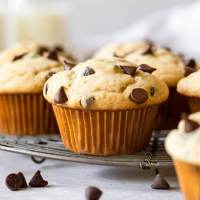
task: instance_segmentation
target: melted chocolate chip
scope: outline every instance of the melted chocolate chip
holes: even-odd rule
[[[137,88],[133,89],[130,95],[130,99],[134,102],[138,104],[141,104],[145,102],[145,100],[146,102],[148,98],[148,94],[144,89],[140,88]]]
[[[191,74],[197,71],[196,69],[189,67],[186,66],[184,69],[185,69],[185,73],[184,76],[186,77]]]
[[[92,104],[95,100],[95,98],[94,97],[90,97],[86,99],[86,105],[88,106]]]
[[[17,174],[19,178],[20,178],[22,183],[21,184],[21,188],[27,188],[28,186],[25,178],[23,173],[22,172],[18,172],[18,174]]]
[[[49,49],[48,48],[44,46],[40,46],[40,47],[37,52],[39,55],[43,55],[44,53],[49,51]]]
[[[170,188],[170,186],[166,180],[167,179],[163,179],[165,178],[163,177],[159,174],[158,173],[155,177],[151,186],[152,189],[161,189],[166,190]]]
[[[51,51],[49,51],[47,57],[48,58],[52,60],[59,61],[57,53],[57,51],[53,50]]]
[[[46,76],[46,80],[48,80],[51,76],[55,74],[57,72],[48,72],[48,74]]]
[[[66,70],[67,71],[72,69],[76,64],[77,63],[70,62],[66,60],[64,62],[64,70]]]
[[[192,120],[186,118],[185,120],[184,118],[185,124],[185,131],[186,133],[191,132],[195,130],[199,127],[199,124],[196,122]]]
[[[44,187],[48,185],[48,182],[46,180],[45,181],[41,175],[40,171],[37,171],[30,181],[29,184],[31,187]]]
[[[154,54],[153,53],[153,46],[150,44],[149,43],[147,47],[146,47],[142,53],[142,55]]]
[[[100,199],[101,195],[102,197],[102,192],[99,188],[92,186],[91,186],[87,188],[85,192],[86,200],[96,200]]]
[[[15,191],[21,189],[22,185],[22,181],[20,177],[20,176],[17,175],[17,174],[11,173],[13,174],[9,174],[6,178],[6,184],[7,186],[10,190]]]
[[[121,70],[122,69],[124,73],[129,75],[134,76],[137,69],[137,67],[135,66],[120,66]]]
[[[68,101],[68,99],[63,86],[61,86],[58,90],[54,98],[54,102],[59,104],[66,103],[64,102]]]
[[[84,70],[83,76],[86,76],[94,74],[95,72],[92,68],[88,67],[86,67],[85,72]]]
[[[140,67],[138,69],[144,72],[151,73],[156,70],[156,69],[146,64],[142,64],[138,66]]]
[[[194,59],[190,59],[186,61],[185,62],[185,66],[192,68],[195,68],[196,66],[196,61]]]
[[[15,56],[12,60],[12,62],[22,59],[26,54],[27,56],[27,53],[26,53],[19,55]]]
[[[155,89],[152,85],[152,87],[150,87],[150,94],[152,97],[155,93]]]

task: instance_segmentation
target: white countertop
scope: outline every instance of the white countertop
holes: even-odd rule
[[[0,200],[47,200],[51,199],[56,200],[81,200],[85,199],[84,194],[85,189],[87,186],[94,185],[102,189],[103,193],[101,200],[154,200],[158,199],[167,200],[181,200],[182,196],[179,190],[173,169],[170,168],[166,169],[161,169],[162,174],[166,177],[172,188],[171,190],[152,190],[150,186],[154,177],[154,171],[150,170],[142,170],[131,168],[102,166],[82,164],[49,160],[47,160],[42,164],[37,164],[33,163],[29,156],[25,156],[17,154],[0,151]],[[6,187],[4,182],[7,175],[10,173],[21,171],[23,172],[28,182],[32,176],[39,168],[44,178],[49,182],[49,186],[45,188],[29,188],[25,190],[13,192]]]

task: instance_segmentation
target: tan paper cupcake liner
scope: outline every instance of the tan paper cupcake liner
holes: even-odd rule
[[[143,149],[147,147],[151,137],[153,126],[158,106],[155,106],[147,108],[131,110],[113,111],[96,111],[90,110],[72,109],[53,104],[54,111],[58,124],[63,142],[66,147],[74,152],[76,152],[84,154],[101,155],[128,154],[132,154]]]
[[[177,92],[175,88],[170,88],[169,91],[169,96],[167,100],[159,106],[158,113],[156,120],[155,129],[158,130],[168,130],[176,128],[180,120],[180,117],[181,113],[185,112],[188,113],[190,112],[189,106],[186,97],[181,95],[178,93]]]
[[[194,97],[188,97],[188,100],[191,112],[193,113],[194,112],[200,111],[200,98]]]
[[[0,133],[5,133],[15,135],[34,135],[41,134],[54,133],[58,132],[58,130],[55,118],[51,104],[45,101],[42,94],[38,93],[39,94],[0,94],[0,110],[1,108],[0,117]]]
[[[187,163],[181,161],[175,160],[175,164],[176,170],[178,177],[181,189],[184,195],[185,199],[186,200],[200,200],[200,166],[195,165]]]

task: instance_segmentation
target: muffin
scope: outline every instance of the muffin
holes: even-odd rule
[[[44,84],[48,78],[48,77],[57,72],[63,70],[62,61],[68,57],[64,51],[59,47],[48,48],[48,47],[39,45],[31,42],[25,42],[3,52],[0,56],[0,106],[1,110],[0,115],[0,132],[3,133],[18,135],[34,135],[39,134],[54,133],[58,131],[55,118],[53,112],[51,105],[44,100],[42,92]]]
[[[187,77],[184,78],[178,83],[177,90],[180,94],[185,96],[188,100],[191,112],[195,112],[200,111],[200,71],[197,71],[191,74]]]
[[[166,144],[165,144],[167,152],[170,154],[173,159],[178,177],[181,189],[184,195],[186,200],[200,200],[200,112],[192,114],[189,117],[185,117],[179,124],[178,129],[171,131],[166,140]]]
[[[137,64],[144,68],[145,68],[145,65],[149,65],[157,69],[151,73],[158,78],[162,80],[168,85],[169,89],[169,98],[165,103],[160,106],[158,114],[156,121],[155,128],[159,130],[162,129],[171,129],[176,128],[178,123],[180,119],[180,114],[183,112],[189,112],[189,107],[187,101],[185,97],[177,93],[176,88],[178,81],[196,69],[196,62],[192,59],[187,61],[180,55],[171,51],[169,48],[156,47],[153,43],[148,41],[143,41],[145,42],[140,42],[124,44],[120,44],[118,45],[114,44],[108,45],[99,50],[93,57],[99,58],[117,57],[124,58],[129,61]]]
[[[43,93],[46,100],[52,104],[63,142],[66,147],[74,152],[85,154],[99,155],[132,154],[147,147],[150,139],[157,110],[159,104],[167,99],[168,95],[168,86],[162,81],[150,74],[153,68],[149,67],[149,73],[145,72],[134,64],[119,58],[112,58],[110,59],[92,59],[79,64],[70,70],[66,70],[55,74],[46,82]]]

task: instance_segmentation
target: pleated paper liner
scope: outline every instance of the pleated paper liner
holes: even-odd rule
[[[169,96],[167,100],[159,106],[158,113],[156,120],[155,129],[158,130],[168,130],[177,128],[177,126],[180,120],[180,117],[181,113],[190,113],[190,111],[187,99],[186,97],[181,95],[178,93],[177,92],[175,88],[170,88],[169,91]]]
[[[140,109],[126,110],[115,111],[91,110],[72,109],[59,105],[53,104],[53,107],[60,131],[62,140],[63,140],[65,146],[72,151],[83,154],[100,155],[108,155],[131,154],[144,149],[148,146],[152,134],[153,124],[157,111],[158,106],[149,107]]]
[[[188,97],[188,100],[191,112],[193,113],[194,112],[200,111],[200,98],[196,97]]]
[[[184,162],[176,160],[175,161],[176,173],[177,173],[179,181],[180,186],[185,198],[183,199],[188,200],[200,200],[200,166],[191,164]]]
[[[30,135],[47,134],[54,133],[58,132],[58,130],[55,118],[51,104],[44,100],[42,93],[36,94],[0,94],[0,133],[4,133],[14,135]]]

